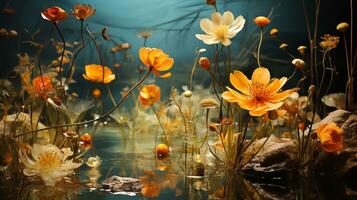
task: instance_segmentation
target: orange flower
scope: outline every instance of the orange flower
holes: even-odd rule
[[[321,144],[322,149],[326,152],[328,153],[332,153],[341,150],[343,147],[343,130],[334,123],[332,122],[333,123],[323,124],[318,127],[316,131]]]
[[[339,42],[339,38],[338,36],[334,36],[327,34],[323,34],[325,35],[321,37],[322,41],[321,40],[320,45],[323,49],[327,50],[330,50],[336,48]]]
[[[175,61],[171,58],[165,53],[160,49],[155,48],[141,47],[139,51],[139,56],[143,64],[148,67],[152,67],[153,69],[153,73],[157,76],[161,77],[162,78],[168,78],[171,76],[171,72],[166,73],[162,75],[159,73],[171,69]]]
[[[56,23],[57,23],[66,19],[68,15],[66,11],[61,8],[57,6],[53,6],[41,12],[41,15],[43,19]]]
[[[139,94],[139,100],[143,106],[152,106],[152,105],[160,100],[160,87],[156,85],[152,84],[153,85],[144,85]]]
[[[206,0],[206,2],[208,5],[212,5],[215,6],[216,4],[216,0]]]
[[[115,74],[113,74],[111,69],[105,66],[104,67],[100,65],[95,64],[85,65],[85,74],[83,74],[83,77],[87,80],[100,83],[100,82],[104,82],[104,84],[108,84],[109,83],[115,79]],[[104,69],[104,80],[103,77],[103,67]]]
[[[255,18],[254,21],[257,26],[262,27],[266,26],[267,25],[271,22],[270,19],[264,16],[259,16]]]
[[[100,97],[101,93],[101,91],[97,88],[95,88],[92,92],[92,96],[96,98]]]
[[[42,79],[41,76],[37,76],[39,77],[34,78],[32,82],[34,92],[38,95],[37,96],[43,99],[47,99],[48,95],[49,92],[52,91],[53,87],[51,81],[51,79],[47,76],[42,76]]]
[[[86,143],[91,143],[92,141],[92,136],[90,134],[86,133],[81,136],[80,137],[81,142]]]
[[[248,80],[248,79],[243,73],[239,71],[235,71],[230,74],[230,82],[239,92],[227,87],[228,91],[224,92],[222,96],[225,100],[232,103],[236,103],[242,108],[248,110],[251,116],[261,116],[267,112],[267,111],[274,110],[280,107],[283,103],[282,101],[286,98],[292,93],[297,90],[296,88],[287,90],[279,93],[278,91],[283,87],[287,80],[287,78],[285,77],[271,81],[270,77],[270,73],[268,69],[263,67],[258,67],[260,68],[255,69],[252,75],[252,80]]]
[[[74,17],[78,19],[79,20],[85,20],[89,17],[95,14],[96,10],[92,8],[89,4],[76,4],[73,9],[73,13]]]

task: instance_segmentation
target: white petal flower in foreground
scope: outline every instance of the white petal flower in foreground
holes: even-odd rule
[[[59,181],[65,177],[73,173],[73,170],[81,166],[81,163],[76,163],[71,160],[73,159],[67,159],[74,154],[69,148],[64,148],[60,149],[56,146],[51,144],[44,145],[38,144],[34,144],[32,148],[28,151],[24,149],[19,151],[20,160],[24,167],[23,173],[27,176],[41,177],[46,185],[53,186]]]
[[[231,40],[237,33],[241,31],[245,24],[245,20],[242,16],[238,16],[235,20],[233,15],[231,11],[227,11],[223,13],[223,17],[219,12],[212,13],[211,19],[205,18],[200,21],[200,25],[201,29],[206,33],[204,34],[196,34],[196,38],[200,39],[206,44],[216,44],[220,43],[225,46],[229,46],[231,44]]]

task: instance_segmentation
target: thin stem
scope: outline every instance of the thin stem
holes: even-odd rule
[[[61,31],[57,23],[56,22],[52,23],[55,25],[56,29],[62,40],[63,46],[60,62],[59,69],[59,79],[60,85],[62,88],[62,68],[63,60],[65,52],[65,49],[66,45],[65,40]]]
[[[134,89],[135,89],[149,76],[153,69],[153,67],[150,67],[146,74],[135,84],[127,91],[119,101],[116,106],[115,106],[109,110],[109,111],[102,115],[98,118],[81,122],[74,123],[68,124],[57,125],[36,130],[32,130],[15,136],[15,138],[18,137],[32,133],[40,131],[42,131],[57,128],[67,127],[74,126],[78,126],[87,124],[95,122],[103,119],[108,116],[116,110],[129,95]]]
[[[107,90],[110,98],[114,106],[116,106],[116,103],[115,98],[114,98],[110,88],[109,85],[106,85]]]
[[[192,67],[190,79],[189,86],[189,90],[193,91],[192,90],[192,85],[194,73],[199,59],[200,53],[199,49],[198,51],[197,49],[197,55]]]
[[[314,79],[313,56],[313,52],[314,48],[312,42],[312,37],[311,33],[309,17],[308,14],[305,2],[305,0],[302,0],[304,12],[305,19],[307,30],[309,40],[310,54],[310,83],[311,85],[314,84]]]
[[[260,53],[263,37],[263,27],[261,27],[260,33],[260,37],[258,46],[257,55],[257,59],[258,67],[261,67],[260,58]]]
[[[350,74],[351,72],[350,71],[349,56],[347,42],[345,33],[343,33],[344,45],[345,53],[346,57],[346,61],[347,75],[348,78],[346,86],[345,99],[345,108],[347,111],[349,103],[349,101],[348,103],[349,99],[348,95],[350,87],[349,81],[350,82],[351,75]]]
[[[158,122],[163,132],[163,134],[165,138],[165,144],[168,144],[168,141],[164,126],[163,125],[158,114],[154,109],[152,105],[151,108],[151,109],[155,115],[158,120]]]

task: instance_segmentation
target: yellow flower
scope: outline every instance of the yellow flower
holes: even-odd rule
[[[327,34],[323,34],[325,35],[321,37],[322,41],[321,40],[320,45],[323,49],[327,50],[330,50],[336,48],[339,42],[339,38],[338,36],[334,36]]]
[[[326,152],[331,153],[341,150],[343,147],[343,135],[342,137],[343,130],[334,123],[332,122],[333,123],[323,124],[318,127],[316,131],[321,144],[322,149]]]
[[[160,100],[160,87],[156,85],[152,84],[153,85],[147,85],[143,86],[143,87],[140,91],[139,96],[139,100],[143,106],[151,106]]]
[[[139,51],[139,56],[143,64],[148,67],[152,67],[153,73],[157,76],[161,77],[162,78],[168,78],[171,76],[171,72],[166,73],[164,74],[160,74],[160,72],[163,72],[168,70],[171,69],[174,63],[174,59],[169,57],[169,56],[160,49],[155,48],[141,47]]]
[[[206,33],[204,34],[196,34],[196,38],[203,41],[204,43],[209,45],[214,44],[218,44],[220,43],[225,46],[229,46],[231,44],[231,40],[237,33],[241,31],[245,24],[245,20],[242,15],[234,19],[234,15],[229,11],[223,12],[223,17],[220,13],[216,12],[212,14],[211,19],[205,18],[200,21],[200,25],[201,29]]]
[[[23,173],[27,176],[41,177],[45,184],[50,186],[54,186],[57,182],[61,180],[65,177],[73,173],[74,169],[75,169],[81,166],[81,163],[76,163],[71,160],[73,159],[67,159],[74,154],[69,148],[64,148],[60,149],[56,146],[51,144],[43,145],[38,144],[34,144],[33,147],[30,147],[30,152],[25,149],[20,150],[19,153],[20,160],[24,167]]]
[[[345,32],[349,27],[349,24],[345,22],[343,22],[339,23],[336,27],[336,31],[337,30],[341,32]]]
[[[258,67],[260,68],[255,69],[252,75],[252,80],[249,80],[243,73],[239,71],[235,71],[230,74],[230,82],[239,92],[227,87],[228,91],[224,92],[222,96],[225,100],[232,103],[236,103],[242,108],[248,110],[251,116],[261,116],[267,112],[267,111],[274,110],[280,107],[283,103],[282,101],[286,98],[293,92],[298,89],[292,89],[286,90],[282,92],[278,92],[283,86],[286,82],[287,78],[285,77],[271,81],[270,77],[270,73],[268,69],[263,67]]]
[[[100,65],[95,64],[85,65],[85,74],[83,74],[83,77],[87,80],[94,82],[99,82],[97,83],[104,82],[102,83],[107,84],[109,83],[115,79],[115,74],[113,74],[111,69],[105,66],[104,67]],[[103,67],[104,69],[104,80],[103,77]]]
[[[79,20],[85,20],[89,17],[95,14],[96,10],[92,8],[89,4],[76,4],[73,9],[73,13],[74,17],[78,19]]]

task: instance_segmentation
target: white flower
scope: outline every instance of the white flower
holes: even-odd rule
[[[216,44],[220,43],[225,46],[229,46],[231,44],[231,40],[237,33],[241,31],[245,24],[245,20],[242,15],[235,19],[231,11],[227,11],[223,13],[223,17],[220,13],[216,12],[212,14],[211,19],[205,18],[200,21],[200,25],[201,29],[206,33],[204,34],[196,34],[196,38],[200,39],[206,44]]]
[[[71,160],[66,159],[74,153],[68,148],[63,148],[60,150],[57,146],[50,144],[43,145],[39,144],[34,144],[30,151],[23,150],[22,152],[20,149],[19,154],[20,160],[24,167],[23,173],[27,176],[41,177],[45,184],[49,186],[53,186],[59,181],[65,177],[73,173],[73,170],[81,166],[81,163],[76,163]]]

